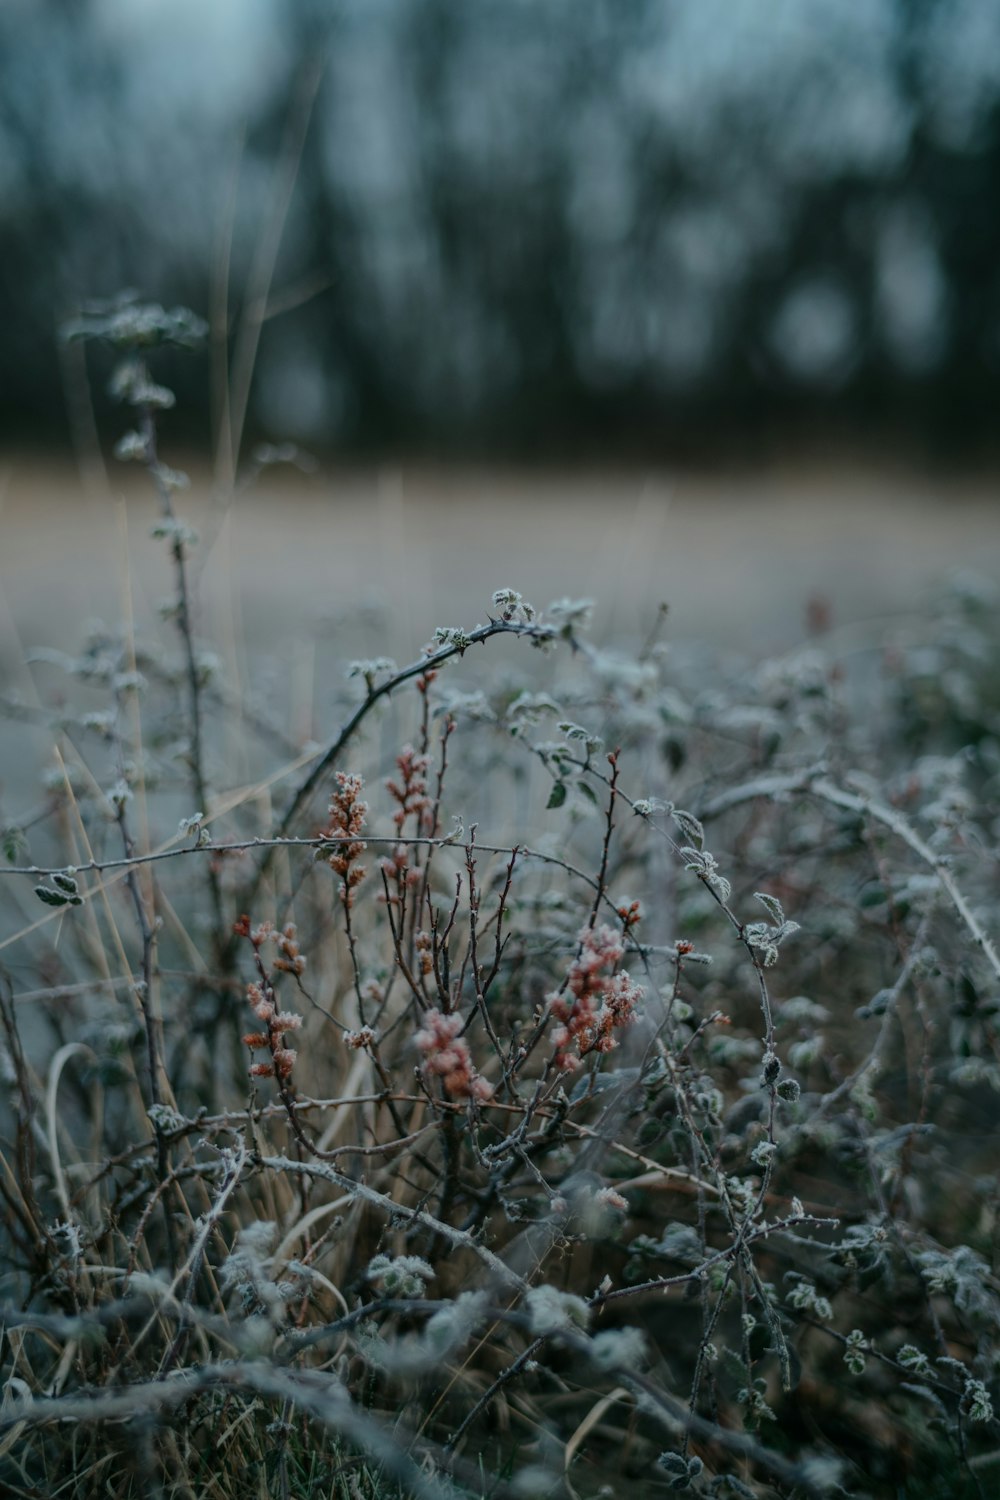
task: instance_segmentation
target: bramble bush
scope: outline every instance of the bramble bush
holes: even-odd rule
[[[186,480],[158,458],[157,418],[173,399],[149,371],[160,345],[195,345],[204,332],[191,314],[126,303],[85,316],[70,333],[111,343],[119,356],[113,388],[135,418],[117,452],[148,469],[175,588],[159,643],[98,627],[75,655],[44,654],[60,682],[33,712],[52,727],[53,760],[39,809],[5,821],[3,1246],[0,1480],[10,1496],[552,1496],[809,1496],[988,1495],[1000,1464],[997,1114],[1000,957],[995,943],[1000,735],[997,599],[970,579],[878,641],[824,634],[777,661],[711,660],[665,647],[663,612],[631,651],[590,642],[587,603],[563,598],[541,612],[505,587],[477,626],[440,625],[405,668],[381,656],[349,663],[324,744],[296,745],[277,715],[232,692],[196,630],[189,561],[197,540],[174,508]],[[264,768],[249,784],[233,784],[223,749],[234,726]]]

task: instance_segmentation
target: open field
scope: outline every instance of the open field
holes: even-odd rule
[[[179,511],[198,528],[204,543],[192,561],[199,570],[204,633],[212,637],[234,607],[248,646],[276,643],[290,634],[328,639],[330,620],[364,603],[388,606],[393,651],[418,644],[433,625],[479,619],[494,588],[508,583],[536,602],[566,594],[596,598],[598,633],[642,630],[661,598],[671,604],[673,638],[778,650],[802,636],[809,598],[824,595],[838,624],[912,609],[951,568],[972,567],[1000,580],[1000,482],[992,477],[957,479],[833,465],[752,475],[700,476],[634,472],[359,470],[308,477],[274,470],[226,506],[212,502],[207,480],[178,498]],[[166,587],[162,557],[146,535],[155,515],[144,476],[115,466],[108,485],[83,489],[73,468],[15,457],[0,465],[0,588],[3,597],[2,652],[8,667],[26,641],[53,644],[87,616],[113,617],[119,607],[123,555],[128,555],[137,617],[152,613]]]
[[[511,585],[540,607],[561,595],[595,599],[594,640],[637,641],[648,631],[661,599],[671,605],[667,639],[758,656],[788,652],[807,636],[810,601],[824,601],[833,626],[872,641],[897,618],[920,610],[950,572],[970,568],[1000,583],[1000,480],[919,475],[896,468],[815,465],[771,473],[672,476],[668,473],[359,469],[310,476],[274,468],[227,502],[213,496],[210,476],[193,465],[193,489],[178,496],[178,511],[200,534],[190,565],[197,592],[196,631],[222,657],[231,682],[278,697],[299,742],[330,727],[322,706],[341,685],[344,661],[379,654],[410,661],[436,626],[481,622],[495,588]],[[24,658],[34,646],[73,650],[90,619],[113,625],[131,612],[138,628],[158,628],[157,607],[170,591],[170,571],[162,547],[148,537],[157,514],[144,474],[118,464],[84,486],[74,467],[22,455],[0,464],[0,683],[31,700]],[[13,801],[34,795],[31,730],[0,725],[6,792]]]

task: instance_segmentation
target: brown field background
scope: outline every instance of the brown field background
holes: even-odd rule
[[[902,615],[920,615],[950,571],[971,568],[1000,583],[1000,506],[993,477],[958,478],[893,468],[816,463],[752,474],[672,475],[668,472],[373,468],[309,475],[271,469],[236,497],[214,497],[209,476],[194,470],[192,491],[178,495],[178,512],[200,532],[192,561],[198,584],[198,632],[223,659],[233,684],[275,685],[300,740],[328,726],[322,703],[350,657],[383,654],[409,662],[438,624],[472,625],[484,619],[495,587],[514,586],[539,607],[564,594],[598,601],[592,636],[598,644],[636,640],[648,630],[661,599],[670,603],[667,639],[754,654],[786,652],[806,637],[809,601],[825,600],[834,629],[876,638]],[[89,618],[113,625],[132,610],[139,632],[155,628],[173,646],[155,611],[172,586],[165,546],[148,535],[157,513],[144,474],[119,467],[84,484],[72,466],[13,456],[0,465],[0,679],[4,692],[29,700],[36,689],[25,659],[35,645],[74,651]],[[23,724],[0,726],[3,793],[7,814],[37,786],[37,754],[45,754],[48,736]]]

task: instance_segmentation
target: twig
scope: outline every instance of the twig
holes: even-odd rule
[[[260,1164],[273,1171],[320,1178],[335,1185],[338,1189],[378,1208],[391,1219],[401,1216],[443,1238],[456,1249],[464,1249],[479,1258],[491,1273],[506,1285],[524,1293],[529,1287],[522,1277],[512,1270],[497,1256],[472,1235],[443,1222],[423,1209],[412,1208],[346,1176],[327,1164],[320,1162],[302,1162],[283,1157],[264,1157]]]

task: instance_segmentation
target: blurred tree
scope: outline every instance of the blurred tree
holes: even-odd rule
[[[128,286],[207,309],[231,203],[230,315],[237,329],[255,249],[281,203],[285,136],[305,72],[323,62],[261,334],[251,422],[268,435],[342,446],[418,445],[560,451],[591,443],[670,446],[802,420],[847,422],[873,432],[984,439],[991,432],[1000,337],[1000,9],[995,0],[818,0],[761,7],[758,0],[388,0],[214,0],[149,0],[9,0],[0,13],[0,370],[7,424],[18,433],[59,421],[54,324],[84,301]]]

